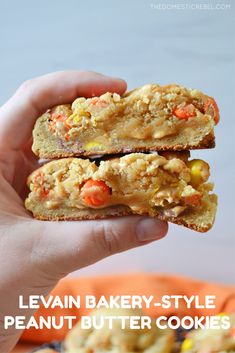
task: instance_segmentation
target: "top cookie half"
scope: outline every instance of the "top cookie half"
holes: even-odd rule
[[[173,84],[161,87],[155,84],[148,84],[126,93],[122,96],[107,92],[99,97],[85,98],[77,98],[73,103],[54,107],[37,119],[33,133],[33,152],[41,158],[56,158],[74,156],[90,156],[100,154],[106,154],[169,150],[182,150],[211,148],[215,147],[214,126],[219,122],[219,110],[214,99],[194,89],[189,89]]]

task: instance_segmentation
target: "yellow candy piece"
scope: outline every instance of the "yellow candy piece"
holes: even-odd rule
[[[73,118],[73,122],[74,124],[78,124],[81,120],[81,119],[82,118],[77,115],[76,114]]]
[[[81,120],[81,117],[77,114],[73,113],[69,118],[72,120],[73,124],[79,124]]]
[[[97,151],[103,150],[107,147],[106,146],[100,143],[95,141],[90,141],[92,142],[89,142],[84,145],[84,149],[88,151],[94,150]]]
[[[193,348],[193,343],[192,339],[187,338],[187,339],[184,340],[181,346],[181,351],[184,352],[188,351]]]
[[[160,185],[155,185],[154,194],[157,193],[160,188]]]
[[[229,314],[224,312],[222,312],[218,314],[219,317],[228,316],[229,316]]]
[[[72,114],[66,119],[66,123],[70,126],[73,127],[71,126],[76,125],[80,123],[81,119],[82,118],[78,116],[78,115],[74,113]]]
[[[194,159],[190,161],[187,164],[190,169],[191,183],[193,187],[198,187],[201,183],[206,182],[210,175],[210,168],[208,164],[204,161],[199,159]]]

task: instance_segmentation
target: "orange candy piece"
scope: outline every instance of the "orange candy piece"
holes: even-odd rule
[[[33,183],[35,188],[38,189],[40,189],[40,194],[42,197],[46,197],[49,193],[49,189],[45,188],[44,183],[44,174],[42,172],[38,172],[34,177],[32,180]]]
[[[107,102],[99,97],[94,97],[92,98],[91,99],[91,104],[97,106],[99,106],[105,108],[108,104]]]
[[[196,115],[195,108],[193,104],[187,104],[183,106],[178,106],[173,109],[173,113],[176,117],[180,119],[184,119],[186,120],[191,117],[194,117]]]
[[[55,124],[56,124],[57,121],[59,121],[63,123],[69,130],[71,127],[67,122],[68,115],[67,117],[67,115],[63,115],[59,113],[55,112],[53,114],[52,112],[51,119],[52,119],[50,125],[50,126],[53,130]]]
[[[235,327],[232,327],[229,332],[229,334],[230,336],[235,338]]]
[[[204,107],[205,113],[209,113],[208,114],[213,116],[214,118],[215,124],[219,124],[218,123],[220,119],[219,109],[217,104],[213,98],[212,97],[208,97],[204,104]]]
[[[81,190],[81,195],[83,200],[88,206],[93,207],[99,207],[105,205],[108,201],[110,197],[111,193],[111,189],[106,185],[104,181],[88,179],[83,186]]]
[[[194,194],[192,195],[191,195],[184,197],[184,201],[185,205],[191,206],[193,207],[197,207],[201,205],[201,195],[199,194]]]

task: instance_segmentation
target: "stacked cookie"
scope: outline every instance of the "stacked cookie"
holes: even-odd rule
[[[95,219],[133,214],[155,216],[187,227],[202,232],[209,230],[213,224],[215,218],[217,199],[216,195],[212,194],[213,184],[209,183],[210,167],[205,161],[197,159],[190,160],[190,149],[214,148],[215,144],[214,129],[219,120],[219,111],[214,99],[198,91],[175,85],[160,86],[152,84],[141,87],[125,94],[121,97],[117,94],[108,92],[99,97],[88,98],[78,97],[73,103],[54,107],[38,118],[33,133],[33,151],[39,158],[55,159],[34,172],[27,179],[31,191],[25,203],[27,209],[31,211],[36,218],[46,220],[68,220]]]

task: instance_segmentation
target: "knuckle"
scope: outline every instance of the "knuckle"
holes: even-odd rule
[[[34,86],[35,82],[36,79],[34,78],[35,79],[30,79],[23,82],[18,89],[18,92],[26,92],[30,90],[32,90],[30,89]]]
[[[86,78],[91,79],[95,77],[99,77],[103,76],[103,75],[97,72],[90,70],[79,70],[79,76],[82,78]]]
[[[95,242],[99,250],[105,253],[106,256],[111,255],[117,253],[121,251],[121,248],[119,238],[119,232],[108,222],[103,221],[98,224],[98,225],[95,230],[94,237],[95,235]]]

